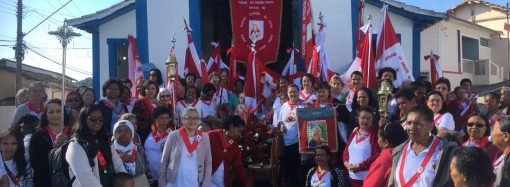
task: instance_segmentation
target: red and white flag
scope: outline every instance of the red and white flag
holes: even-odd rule
[[[303,0],[302,15],[301,41],[301,56],[305,63],[305,67],[308,67],[311,61],[314,49],[314,41],[313,36],[314,38],[313,27],[313,18],[311,0]]]
[[[228,89],[232,91],[233,91],[235,81],[239,80],[240,78],[240,77],[237,71],[236,55],[237,54],[236,49],[234,46],[233,42],[232,41],[232,46],[227,51],[227,55],[230,55],[229,64],[229,82]]]
[[[400,87],[403,80],[408,80],[415,81],[411,71],[408,67],[406,63],[407,63],[403,50],[396,33],[394,29],[387,11],[388,7],[387,5],[384,5],[382,9],[382,18],[381,26],[378,33],[376,52],[376,70],[386,67],[390,67],[394,69],[397,73],[394,83],[395,87]]]
[[[223,61],[221,58],[221,49],[220,44],[216,42],[213,42],[210,44],[214,46],[211,56],[208,61],[207,65],[207,69],[206,67],[208,74],[209,74],[215,71],[219,71],[221,67],[222,68],[227,68],[228,70],[228,67]]]
[[[376,73],[376,65],[374,59],[374,54],[372,40],[372,26],[370,22],[369,22],[364,29],[366,29],[365,34],[361,48],[359,52],[360,64],[362,71],[363,81],[365,85],[365,87],[374,89],[377,88]]]
[[[143,80],[143,72],[141,62],[140,62],[135,38],[131,35],[128,35],[128,68],[129,78],[134,86],[131,87],[131,93],[132,91],[134,97],[138,99],[138,93],[136,88],[136,84],[139,80]]]
[[[200,64],[200,59],[195,47],[192,39],[191,32],[192,31],[185,22],[185,27],[184,29],[187,34],[188,44],[187,49],[186,47],[185,59],[184,70],[185,74],[192,73],[203,78],[201,79],[205,79],[202,73],[202,67]]]
[[[509,31],[510,31],[510,24],[508,23],[504,23],[504,30]]]
[[[295,53],[299,53],[299,50],[295,48],[291,48],[287,50],[287,53],[290,53],[290,57],[289,60],[284,69],[282,72],[282,75],[288,78],[290,82],[291,82],[298,86],[299,88],[301,85],[301,79],[302,73],[297,71],[297,66],[296,62]]]
[[[201,59],[200,62],[200,69],[201,73],[200,76],[202,77],[203,83],[209,83],[208,74],[208,72],[206,66],[207,66],[206,63],[204,59]]]
[[[265,97],[269,97],[276,88],[276,85],[278,81],[278,74],[265,67],[263,63],[258,60],[256,56],[256,52],[253,48],[252,51],[249,55],[246,64],[247,69],[246,72],[244,92],[245,96],[245,104],[247,104],[254,108],[257,108],[257,104]]]
[[[318,50],[319,54],[320,69],[320,74],[319,79],[323,80],[324,81],[329,81],[329,80],[335,73],[331,68],[331,67],[328,56],[325,46],[326,38],[325,27],[327,26],[323,19],[319,25],[319,29],[315,36],[315,42],[316,46],[319,46]]]
[[[430,59],[430,67],[431,81],[432,85],[436,85],[435,84],[440,77],[443,77],[443,74],[441,66],[439,62],[439,56],[435,54],[431,51],[431,54],[429,55],[424,56],[425,61]]]

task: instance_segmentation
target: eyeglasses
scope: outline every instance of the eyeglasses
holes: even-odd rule
[[[92,118],[88,117],[87,120],[88,118],[89,122],[96,123],[102,123],[105,121],[101,118]]]
[[[465,124],[469,127],[476,126],[478,128],[482,128],[486,126],[485,124],[479,123],[469,122]]]
[[[197,121],[201,119],[197,117],[191,118],[193,117],[184,117],[183,120],[190,121]]]
[[[170,97],[172,96],[170,95],[160,95],[161,98]]]

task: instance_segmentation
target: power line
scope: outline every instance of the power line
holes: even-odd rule
[[[72,4],[78,11],[80,14],[80,15],[84,15],[84,14],[74,2],[73,0]]]
[[[5,35],[0,35],[0,36],[8,38],[16,39],[17,38]]]
[[[57,61],[54,61],[56,60],[51,59],[45,55],[44,55],[39,52],[35,51],[34,49],[27,47],[28,50],[31,51],[41,57],[60,66],[62,66],[62,64]],[[75,69],[74,67],[66,66],[66,70],[67,69],[86,75],[90,75],[93,73],[89,72],[83,71]]]
[[[14,13],[3,10],[0,10],[0,12],[7,14],[13,15],[16,16],[16,14]]]

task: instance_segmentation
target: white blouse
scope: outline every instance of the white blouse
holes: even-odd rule
[[[184,143],[184,141],[181,141],[181,159],[180,161],[176,179],[175,182],[171,182],[166,185],[168,187],[197,187],[199,186],[198,175],[198,156],[196,148],[190,155]],[[190,142],[193,142],[196,136],[192,136],[188,138]]]
[[[145,150],[145,154],[149,167],[151,174],[155,179],[159,179],[159,167],[161,159],[162,153],[162,147],[161,145],[165,143],[168,136],[161,139],[157,142],[155,140],[152,135],[150,133],[146,140],[144,146]]]
[[[331,187],[331,173],[330,171],[326,171],[326,172],[321,180],[319,180],[317,173],[318,172],[314,172],[311,179],[311,187]]]

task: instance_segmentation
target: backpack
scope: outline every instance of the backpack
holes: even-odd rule
[[[52,186],[57,187],[71,187],[73,183],[77,176],[73,176],[71,180],[69,173],[69,165],[65,159],[66,152],[70,142],[74,141],[76,140],[71,140],[64,142],[61,146],[57,148],[53,148],[50,152],[48,156],[50,176],[50,179]]]

